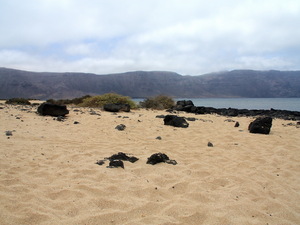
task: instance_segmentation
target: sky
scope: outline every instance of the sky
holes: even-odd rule
[[[41,72],[82,72],[104,74],[142,70],[147,71],[172,71],[184,75],[199,75],[212,72],[240,69],[267,70],[300,70],[300,0],[25,0],[0,0],[0,67],[4,67]]]

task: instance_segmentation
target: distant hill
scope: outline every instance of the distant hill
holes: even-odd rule
[[[33,72],[4,68],[0,68],[0,99],[6,99],[16,97],[20,97],[38,99],[52,99],[72,98],[79,97],[87,94],[91,95],[95,95],[113,92],[132,97],[148,97],[162,94],[182,98],[214,97],[300,97],[300,71],[268,71],[238,70],[214,73],[197,76],[183,76],[173,72],[153,71],[149,72],[141,71],[102,75],[83,73],[51,73]]]

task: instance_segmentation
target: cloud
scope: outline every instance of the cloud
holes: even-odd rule
[[[5,35],[0,35],[0,52],[1,66],[43,71],[76,71],[101,73],[120,72],[136,70],[169,70],[181,73],[194,75],[221,70],[244,69],[281,69],[290,70],[299,69],[300,52],[300,5],[297,0],[272,0],[253,1],[215,0],[211,1],[197,0],[188,0],[184,2],[179,0],[168,0],[162,1],[114,0],[110,1],[102,0],[46,0],[36,1],[0,0],[0,16],[0,33]]]

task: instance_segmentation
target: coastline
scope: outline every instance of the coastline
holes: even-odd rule
[[[234,98],[227,98],[174,98],[174,102],[185,100],[189,100],[193,101],[194,105],[198,107],[203,107],[224,108],[234,108],[238,109],[257,110],[269,110],[272,108],[277,110],[281,110],[294,111],[300,112],[300,98],[294,97],[296,98],[238,98],[240,97]],[[139,102],[145,100],[142,98],[133,98],[134,102]]]
[[[197,121],[191,121],[188,128],[176,128],[163,125],[163,120],[156,115],[168,115],[166,111],[148,110],[133,110],[129,113],[119,113],[115,114],[94,109],[97,114],[91,115],[91,109],[85,108],[68,107],[71,111],[64,122],[56,121],[52,117],[36,115],[36,107],[1,105],[1,153],[2,157],[0,184],[1,203],[0,224],[159,224],[300,224],[299,165],[299,129],[289,121],[274,119],[270,135],[250,134],[247,129],[254,117],[227,117],[214,114],[194,115],[184,112],[176,112],[178,116],[195,117]],[[125,168],[106,168],[107,164],[100,166],[95,162],[118,152],[124,152],[140,158],[136,163],[125,162]],[[155,165],[146,164],[147,158],[155,152],[163,152],[179,163],[175,165],[162,163]],[[120,124],[126,124],[126,129],[120,132],[114,128]],[[238,121],[241,125],[237,129],[232,121]],[[9,129],[13,135],[8,138],[5,133]],[[207,147],[208,142],[213,143],[213,147]]]

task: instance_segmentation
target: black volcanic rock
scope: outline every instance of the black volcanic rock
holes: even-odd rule
[[[296,120],[294,121],[300,120],[300,112],[296,111],[280,110],[273,109],[267,110],[250,110],[246,109],[224,108],[218,108],[199,106],[193,106],[193,104],[190,104],[190,100],[186,101],[182,100],[184,101],[178,101],[176,106],[171,110],[185,111],[190,113],[201,114],[216,114],[224,116],[228,116],[232,117],[243,116],[253,117],[260,116],[266,116],[274,118],[278,118],[286,120]]]
[[[176,116],[174,115],[166,115],[164,119],[164,125],[168,125],[176,127],[186,128],[190,125],[189,124],[185,119],[186,118]]]
[[[108,158],[107,159],[111,160],[109,161],[117,160],[121,160],[128,161],[132,163],[136,162],[139,159],[135,157],[134,156],[130,157],[125,154],[126,153],[120,152],[117,154],[115,154],[111,156]]]
[[[139,160],[137,157],[132,156],[130,157],[126,154],[122,152],[117,153],[119,154],[113,154],[112,156],[105,158],[102,160],[98,160],[96,163],[96,164],[101,165],[105,164],[105,161],[108,160],[109,160],[109,166],[106,167],[111,168],[122,167],[124,170],[124,162],[122,161],[128,161],[132,163],[133,163]]]
[[[270,117],[261,117],[256,119],[252,122],[249,125],[248,129],[250,133],[256,133],[265,134],[269,134],[272,126],[272,118]]]
[[[168,156],[166,154],[162,153],[157,153],[153,154],[148,158],[147,163],[148,164],[154,165],[158,163],[164,162],[165,163],[176,165],[178,163],[174,160],[170,160]]]
[[[130,112],[130,105],[126,104],[117,103],[113,103],[111,104],[105,104],[103,107],[103,108],[105,111],[114,112],[119,112],[121,111],[126,112]]]
[[[194,103],[190,100],[180,100],[182,101],[177,101],[176,105],[174,109],[180,111],[191,112],[194,107]]]
[[[47,103],[43,103],[38,107],[37,112],[41,115],[45,116],[46,115],[58,117],[60,116],[64,117],[65,115],[69,113],[69,111],[65,105],[59,105]]]
[[[124,164],[122,160],[114,160],[109,162],[109,166],[107,167],[111,168],[115,168],[120,167],[124,169]]]
[[[127,125],[121,124],[118,125],[114,128],[118,130],[121,131],[125,130],[126,126]]]

